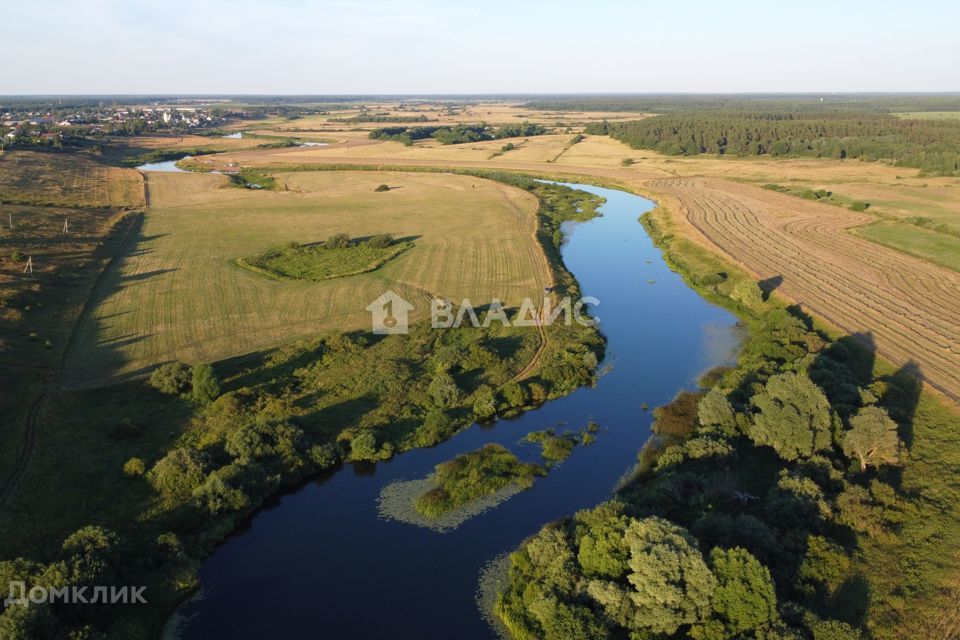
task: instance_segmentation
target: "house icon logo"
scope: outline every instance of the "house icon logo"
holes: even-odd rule
[[[365,309],[370,312],[372,317],[372,332],[377,335],[400,334],[408,334],[408,314],[415,306],[391,290],[388,290],[368,305]]]

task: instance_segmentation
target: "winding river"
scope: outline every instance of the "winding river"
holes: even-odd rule
[[[266,506],[240,531],[231,537],[201,566],[202,595],[183,605],[177,617],[179,637],[187,639],[229,638],[484,639],[494,636],[475,601],[480,573],[489,561],[509,551],[548,522],[609,498],[619,479],[633,467],[638,451],[650,433],[651,413],[641,408],[666,403],[681,389],[694,387],[699,373],[733,359],[738,345],[736,317],[704,300],[670,270],[640,224],[637,216],[653,206],[649,200],[617,190],[570,184],[607,198],[598,219],[565,225],[564,261],[580,282],[584,294],[601,300],[593,310],[608,341],[605,373],[594,388],[584,388],[516,418],[485,426],[475,425],[437,447],[407,452],[386,463],[348,467],[324,476]],[[495,441],[531,460],[537,453],[532,445],[518,443],[527,432],[551,427],[580,429],[591,419],[603,427],[594,444],[575,448],[572,456],[529,489],[452,530],[442,533],[378,517],[378,496],[385,485],[398,480],[426,477],[437,463]]]

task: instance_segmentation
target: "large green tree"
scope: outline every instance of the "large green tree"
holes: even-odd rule
[[[735,635],[760,628],[775,620],[777,615],[775,588],[769,570],[747,551],[741,548],[723,549],[718,547],[713,549],[710,555],[710,563],[718,584],[713,593],[712,602],[713,611],[724,624],[730,635]]]
[[[814,384],[806,374],[790,372],[772,376],[763,389],[752,398],[752,403],[759,411],[754,417],[751,436],[759,444],[772,446],[783,459],[792,460],[810,456],[831,446],[832,413],[828,400],[821,389]]]
[[[900,465],[902,457],[903,444],[898,435],[898,427],[885,410],[876,406],[865,406],[850,421],[850,428],[844,436],[843,445],[844,452],[850,459],[855,458],[859,461],[861,471],[865,471],[869,465],[878,466],[883,464],[890,465]]]
[[[682,626],[703,620],[709,613],[711,596],[717,581],[706,564],[695,540],[682,528],[662,518],[651,517],[631,522],[624,534],[624,540],[629,552],[627,581],[629,588],[617,582],[594,580],[588,584],[588,594],[603,607],[605,614],[622,626],[641,635],[674,633]]]

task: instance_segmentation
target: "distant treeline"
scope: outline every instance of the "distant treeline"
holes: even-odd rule
[[[381,127],[370,132],[369,137],[375,139],[397,141],[409,146],[415,141],[433,137],[442,144],[455,144],[516,137],[533,136],[541,135],[547,133],[547,128],[540,124],[522,123],[502,125],[496,128],[492,128],[485,124],[461,124],[450,126],[392,127]]]
[[[592,134],[607,134],[638,149],[648,149],[670,155],[723,154],[745,156],[755,155],[854,158],[865,160],[889,160],[897,165],[917,168],[934,173],[953,174],[960,172],[960,120],[906,120],[879,113],[851,113],[836,110],[819,112],[800,111],[788,112],[720,111],[673,113],[638,121],[591,124],[585,132]]]
[[[696,110],[738,110],[789,111],[817,109],[827,111],[833,110],[887,112],[941,111],[960,111],[960,94],[889,94],[852,93],[848,94],[714,94],[692,95],[688,94],[564,96],[546,97],[530,101],[524,105],[533,109],[563,111],[630,111],[654,113],[665,113]]]
[[[342,118],[331,118],[330,122],[357,123],[419,123],[436,121],[436,119],[429,119],[426,115],[410,116],[398,116],[382,114],[361,114],[352,117]]]

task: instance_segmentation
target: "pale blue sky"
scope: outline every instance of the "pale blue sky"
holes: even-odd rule
[[[960,4],[955,1],[814,0],[792,3],[766,1],[490,0],[279,0],[43,0],[5,5],[0,48],[0,94],[181,93],[404,93],[579,92],[960,91]]]

